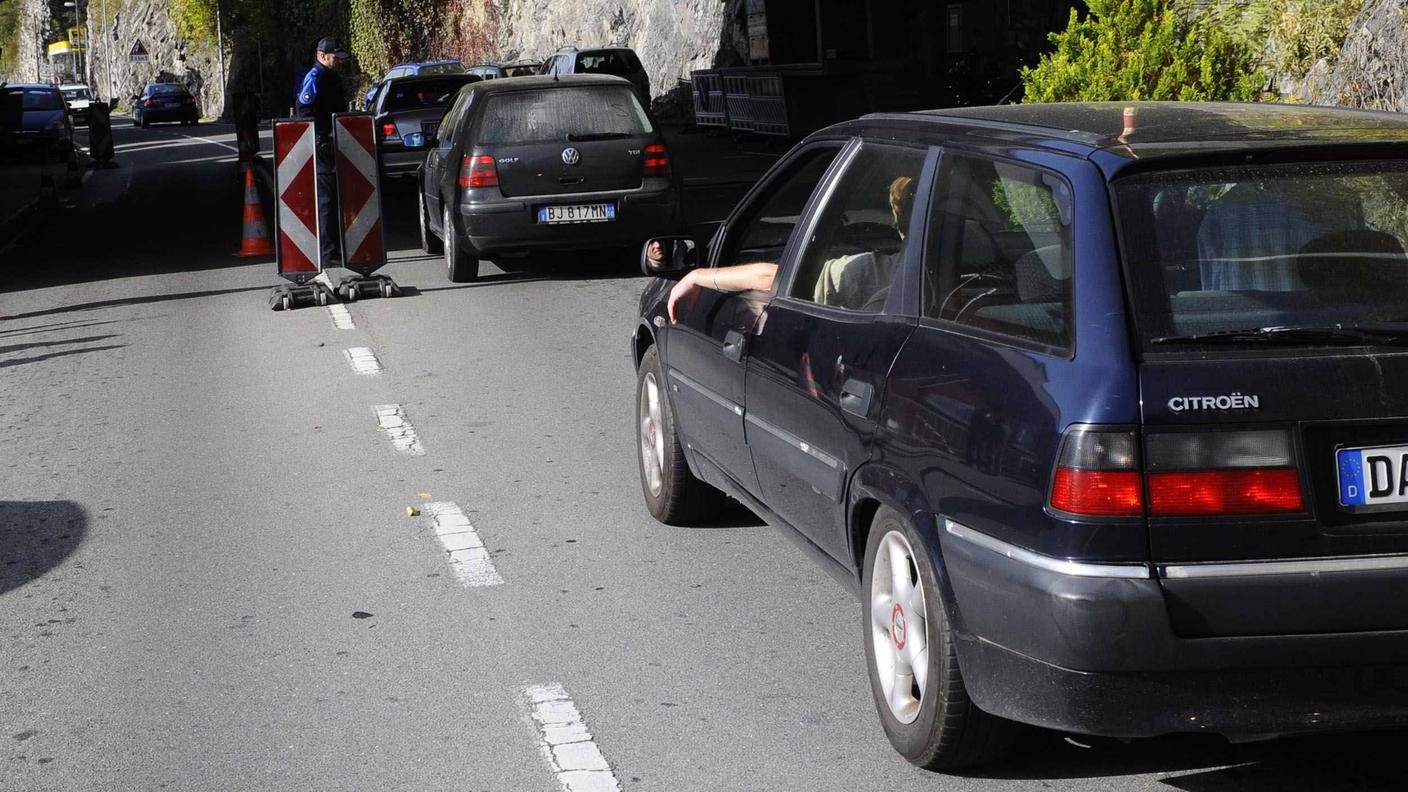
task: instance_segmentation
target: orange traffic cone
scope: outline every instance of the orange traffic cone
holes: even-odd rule
[[[268,256],[274,253],[258,194],[252,164],[245,163],[245,196],[243,218],[243,235],[241,247],[236,255],[242,257]]]

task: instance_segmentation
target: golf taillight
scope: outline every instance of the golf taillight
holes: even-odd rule
[[[458,182],[460,187],[472,188],[487,187],[497,187],[499,183],[495,160],[491,155],[465,155],[462,160],[462,164]]]
[[[397,130],[395,123],[392,121],[387,121],[382,124],[381,131],[383,138],[391,138],[396,136]]]
[[[144,106],[149,107],[153,105],[153,100],[149,98],[143,101]]]
[[[667,150],[663,144],[650,144],[644,148],[644,159],[643,176],[648,177],[668,177],[670,173],[670,165]]]
[[[1284,430],[1258,430],[1252,431],[1176,433],[1150,434],[1146,440],[1150,509],[1151,517],[1270,514],[1303,511],[1304,505],[1299,473],[1295,467],[1290,433]]]
[[[1068,429],[1063,440],[1048,502],[1053,510],[1073,515],[1100,517],[1138,517],[1144,514],[1143,485],[1139,462],[1137,439],[1133,431],[1076,425]]]

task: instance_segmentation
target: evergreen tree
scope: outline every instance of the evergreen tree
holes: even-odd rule
[[[1056,50],[1042,57],[1036,66],[1021,70],[1026,102],[1169,100],[1255,100],[1261,98],[1269,79],[1258,67],[1259,54],[1251,36],[1218,23],[1214,14],[1193,11],[1171,0],[1086,0],[1088,11],[1083,20],[1073,9],[1066,29],[1049,37]]]

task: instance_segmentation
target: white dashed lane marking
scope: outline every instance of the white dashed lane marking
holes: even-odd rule
[[[378,405],[374,407],[380,427],[386,432],[397,452],[406,455],[424,455],[424,449],[414,428],[409,421],[400,405],[393,404],[389,405]]]
[[[499,585],[505,583],[492,562],[489,552],[467,517],[457,504],[446,502],[427,503],[423,512],[429,516],[437,537],[447,554],[449,562],[457,577],[464,586],[471,587]]]
[[[347,349],[345,355],[354,372],[360,375],[374,375],[382,372],[381,364],[370,348],[359,347]]]
[[[348,309],[342,305],[332,305],[327,308],[335,328],[342,330],[352,330],[356,328],[352,317]]]
[[[582,716],[562,686],[556,683],[529,686],[523,690],[533,720],[539,731],[540,751],[565,792],[621,792],[620,784],[587,728]]]

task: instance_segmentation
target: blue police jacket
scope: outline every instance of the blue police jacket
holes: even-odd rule
[[[336,72],[316,62],[303,78],[296,101],[296,117],[303,118],[311,117],[314,121],[315,135],[331,135],[331,114],[338,112],[344,112],[348,109],[341,79]]]

